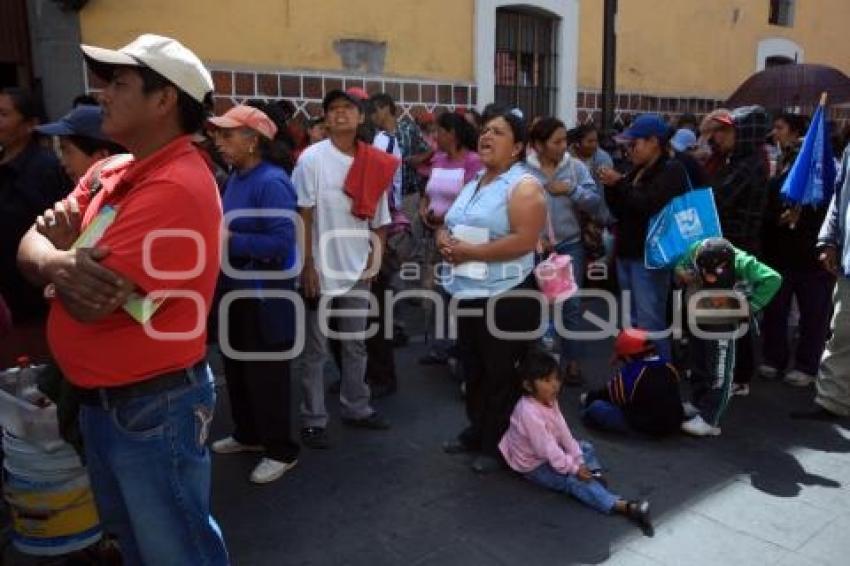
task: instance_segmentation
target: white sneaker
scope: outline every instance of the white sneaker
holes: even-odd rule
[[[684,414],[687,419],[690,419],[699,415],[699,409],[690,402],[683,402],[682,406]]]
[[[268,483],[277,480],[287,472],[296,466],[297,460],[290,462],[283,462],[267,458],[263,458],[250,475],[250,481],[254,483],[261,484]]]
[[[733,384],[731,390],[731,394],[735,396],[739,396],[744,397],[748,396],[750,393],[750,389],[749,384]]]
[[[218,454],[231,454],[243,452],[260,452],[265,449],[261,446],[244,444],[237,441],[231,436],[229,436],[212,443],[211,447],[212,451]]]
[[[816,381],[816,377],[797,370],[792,370],[785,375],[784,382],[790,385],[800,387],[807,387]]]
[[[681,428],[682,431],[692,435],[701,437],[708,436],[719,436],[721,432],[720,428],[712,426],[703,420],[702,416],[698,415],[682,423]]]
[[[769,379],[774,379],[777,377],[779,372],[777,368],[767,365],[760,365],[758,368],[758,373],[762,378]]]

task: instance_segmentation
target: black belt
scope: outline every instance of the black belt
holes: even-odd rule
[[[192,367],[165,373],[131,384],[105,388],[86,388],[74,387],[75,393],[80,403],[85,405],[98,406],[108,409],[126,402],[135,398],[162,393],[190,385],[193,385],[206,378],[206,360],[203,360]],[[200,379],[198,375],[204,376]]]

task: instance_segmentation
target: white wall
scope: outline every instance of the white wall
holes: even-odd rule
[[[542,9],[560,18],[559,33],[557,43],[557,95],[555,105],[555,115],[569,125],[575,124],[577,87],[579,32],[579,0],[475,0],[475,48],[474,52],[475,76],[478,87],[478,109],[493,101],[495,90],[495,41],[496,9],[502,7],[533,7]]]
[[[759,41],[757,48],[756,65],[756,71],[760,71],[765,69],[765,62],[768,57],[777,56],[787,57],[792,60],[800,63],[804,63],[804,51],[799,45],[789,39],[776,37],[774,38],[769,38]]]

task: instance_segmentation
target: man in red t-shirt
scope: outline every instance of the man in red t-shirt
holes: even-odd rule
[[[173,39],[145,34],[118,51],[82,46],[89,69],[108,82],[101,95],[104,134],[128,149],[131,155],[99,162],[84,176],[70,197],[45,213],[21,241],[18,258],[23,272],[35,283],[44,284],[52,297],[47,333],[53,355],[81,400],[80,423],[92,485],[105,530],[118,536],[125,564],[227,564],[228,558],[219,529],[209,513],[210,459],[205,443],[214,408],[214,388],[205,357],[206,320],[220,266],[221,205],[213,175],[189,137],[203,125],[214,86],[209,73],[193,53]],[[97,241],[69,250],[71,242],[107,221],[112,212],[115,216]]]

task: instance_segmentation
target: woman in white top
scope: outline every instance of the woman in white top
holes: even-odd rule
[[[483,175],[465,186],[445,216],[445,225],[438,231],[437,240],[441,255],[453,268],[443,275],[443,286],[458,302],[459,309],[481,309],[478,316],[458,316],[458,348],[467,382],[466,406],[469,425],[459,436],[444,447],[447,452],[478,452],[472,468],[480,474],[495,469],[499,463],[498,442],[507,428],[510,414],[521,392],[515,368],[539,334],[541,312],[548,307],[528,292],[537,290],[533,279],[534,251],[546,218],[546,203],[541,184],[527,173],[523,162],[527,137],[525,122],[516,111],[492,109],[485,118],[485,125],[478,143],[478,152],[484,166]],[[493,333],[497,329],[503,332],[523,333],[520,338],[506,338]]]

